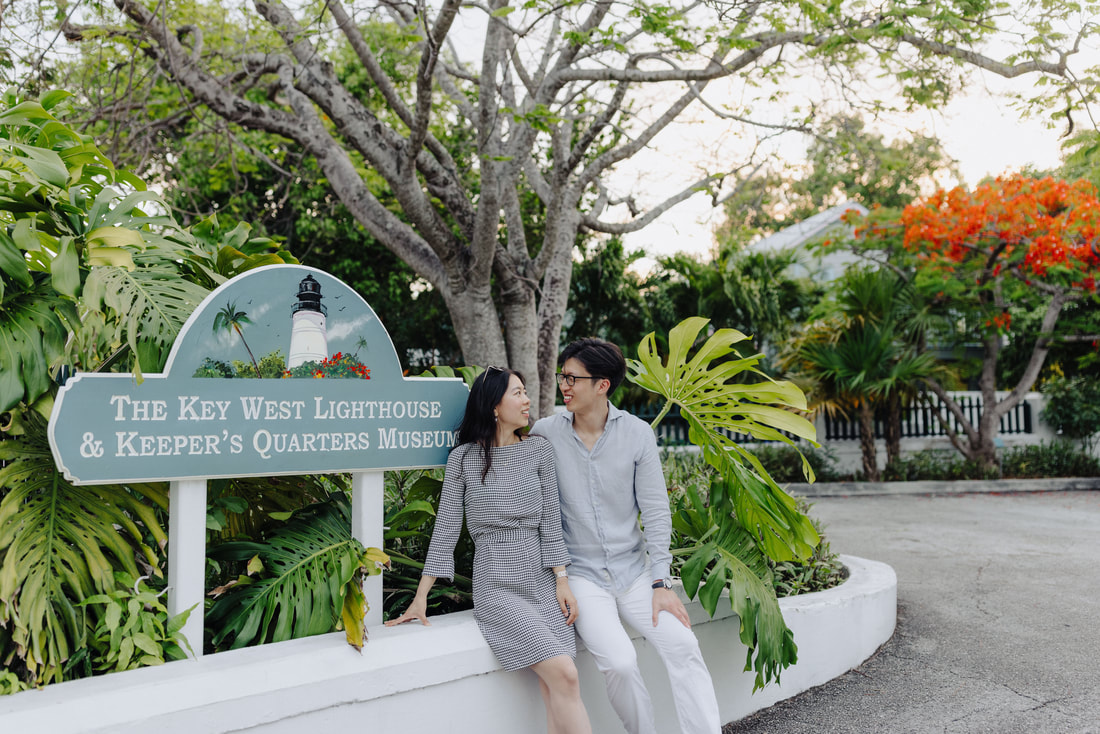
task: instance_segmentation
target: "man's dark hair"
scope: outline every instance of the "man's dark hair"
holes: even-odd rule
[[[609,395],[615,391],[625,378],[626,364],[623,354],[618,346],[605,340],[593,337],[586,337],[572,342],[562,352],[559,358],[559,367],[568,360],[574,358],[581,362],[592,376],[608,379],[610,383]]]

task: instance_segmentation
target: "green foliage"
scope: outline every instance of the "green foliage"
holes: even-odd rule
[[[732,515],[708,504],[694,487],[685,488],[686,500],[673,516],[673,528],[683,537],[696,542],[692,547],[674,549],[675,556],[686,556],[680,568],[680,576],[689,599],[697,596],[704,608],[713,615],[722,593],[728,587],[731,606],[740,619],[739,638],[748,648],[745,670],[755,670],[754,691],[772,680],[779,682],[781,670],[797,661],[797,650],[791,630],[786,627],[778,604],[772,576],[765,556],[753,538]],[[711,498],[732,495],[736,491],[716,475],[709,489]]]
[[[671,330],[683,313],[705,313],[717,328],[733,328],[752,335],[752,340],[739,347],[745,357],[754,350],[773,349],[788,338],[794,328],[809,318],[810,310],[822,295],[821,285],[794,275],[797,256],[792,252],[747,252],[731,247],[722,247],[713,262],[705,262],[683,253],[660,259],[661,273],[667,280],[662,283],[659,275],[650,279],[656,284],[646,295],[655,328]],[[672,308],[660,309],[661,302],[669,302]]]
[[[849,572],[832,550],[819,523],[815,519],[814,526],[821,538],[811,557],[799,562],[786,561],[782,562],[769,561],[776,591],[779,598],[820,591],[838,586],[848,578]],[[800,511],[809,516],[813,505],[799,497]]]
[[[187,655],[181,645],[191,646],[180,632],[192,610],[188,610],[170,620],[162,599],[164,591],[156,593],[146,585],[144,578],[136,580],[124,573],[116,572],[117,588],[113,591],[90,596],[80,603],[86,608],[103,605],[96,615],[97,621],[88,638],[87,654],[97,674],[162,664],[167,661],[184,659]]]
[[[647,311],[646,294],[647,282],[628,268],[644,255],[639,251],[626,253],[621,239],[614,237],[600,244],[582,244],[581,249],[584,257],[574,262],[570,283],[569,312],[572,316],[571,323],[564,329],[563,342],[568,343],[579,338],[595,336],[617,344],[635,343],[647,330],[646,324],[650,320]]]
[[[1002,462],[1004,476],[1021,478],[1044,477],[1100,477],[1100,460],[1071,443],[1063,441],[1054,441],[1049,443],[1016,447],[1005,452]]]
[[[87,643],[89,633],[94,632],[94,615],[81,616],[78,605],[96,595],[116,592],[115,572],[124,572],[134,579],[141,574],[139,564],[159,575],[164,560],[161,549],[167,538],[153,507],[167,508],[167,491],[164,485],[102,485],[78,487],[67,483],[57,471],[47,442],[44,420],[31,410],[22,417],[25,434],[0,441],[0,487],[3,491],[0,509],[0,637],[5,643],[0,655],[7,666],[20,669],[24,680],[37,686],[64,679],[68,659]]]
[[[781,561],[809,558],[820,539],[810,520],[799,512],[796,501],[780,489],[754,455],[728,437],[731,431],[794,445],[791,435],[813,442],[816,436],[813,425],[794,411],[805,410],[805,397],[792,383],[770,381],[756,367],[762,355],[729,359],[736,345],[748,337],[729,328],[717,330],[689,357],[689,353],[708,320],[696,317],[681,322],[668,334],[668,357],[663,360],[657,352],[655,334],[649,334],[638,347],[639,360],[628,359],[629,380],[661,396],[666,403],[652,423],[655,427],[675,403],[689,424],[689,439],[702,449],[702,458],[716,470],[706,502],[696,490],[673,522],[679,532],[695,542],[680,572],[687,592],[713,614],[723,590],[729,588],[731,604],[741,618],[740,639],[749,647],[745,670],[756,670],[755,689],[779,678],[781,670],[797,661],[797,650],[779,611],[766,559]],[[753,372],[766,380],[756,384],[733,383],[734,377]],[[809,464],[804,457],[801,464],[808,479],[814,479]]]
[[[995,469],[984,467],[978,462],[962,458],[953,452],[929,450],[916,452],[893,459],[887,464],[882,477],[884,481],[946,481],[980,479],[997,479],[1000,473]]]
[[[432,535],[442,484],[442,469],[387,472],[385,503],[385,548],[394,567],[384,577],[385,586],[384,613],[387,618],[398,615],[408,606],[416,592]],[[453,582],[439,579],[429,592],[427,603],[428,614],[444,614],[472,607],[472,574],[474,545],[464,525],[455,549],[455,577]]]
[[[805,475],[801,465],[802,458],[808,462],[817,481],[822,482],[836,481],[840,476],[833,453],[828,447],[816,447],[808,445],[801,445],[797,448],[785,445],[761,444],[753,447],[752,452],[768,474],[778,483],[797,483],[805,481]]]
[[[207,292],[233,274],[264,264],[293,260],[272,242],[249,237],[246,225],[224,233],[212,217],[196,224],[197,237],[179,227],[159,197],[145,190],[141,180],[116,168],[90,140],[53,116],[68,94],[54,91],[38,101],[21,101],[10,94],[3,96],[0,117],[0,411],[28,405],[54,389],[50,375],[63,364],[77,370],[130,369],[140,378],[143,371],[160,371],[178,330]]]
[[[361,590],[362,578],[379,573],[387,557],[378,549],[366,549],[350,535],[351,519],[350,503],[343,492],[335,492],[325,501],[296,511],[288,521],[268,533],[261,540],[225,542],[210,550],[209,555],[219,561],[247,564],[247,571],[217,597],[205,619],[212,631],[211,642],[215,649],[234,649],[249,645],[280,641],[345,629],[349,643],[360,649],[366,633],[362,622],[366,609],[366,603]]]
[[[479,366],[463,366],[455,368],[445,365],[435,365],[421,373],[421,376],[428,377],[446,377],[448,378],[461,377],[464,381],[467,387],[471,387],[476,377],[484,371],[484,368]]]
[[[802,561],[774,561],[763,556],[753,544],[744,542],[747,537],[730,516],[716,516],[708,506],[707,497],[716,493],[712,485],[720,480],[715,469],[696,454],[679,450],[665,452],[663,458],[672,507],[674,564],[690,595],[699,589],[700,601],[708,593],[722,592],[724,576],[736,576],[735,587],[744,597],[734,599],[731,589],[731,602],[751,619],[772,619],[777,605],[775,597],[820,591],[836,586],[846,578],[846,570],[822,538],[810,557]],[[758,686],[773,675],[778,678],[781,668],[771,664],[788,653],[793,660],[795,650],[788,631],[746,623],[743,615],[739,635],[750,650],[756,646],[761,629],[780,642],[780,649],[758,654]],[[736,562],[717,550],[719,546],[738,548]],[[751,568],[756,580],[745,576],[737,561]],[[807,513],[810,507],[802,500],[798,500],[800,512]],[[705,578],[708,583],[699,588],[699,583]],[[783,652],[782,646],[790,646],[788,652]],[[769,593],[766,587],[769,582],[773,590]]]
[[[1092,452],[1100,438],[1100,378],[1083,376],[1074,378],[1055,377],[1043,384],[1043,392],[1046,402],[1041,414],[1043,419],[1065,437],[1077,440]]]

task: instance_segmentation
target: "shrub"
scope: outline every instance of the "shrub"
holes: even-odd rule
[[[1041,414],[1042,418],[1065,437],[1081,441],[1083,446],[1092,449],[1096,444],[1096,437],[1100,436],[1100,379],[1080,376],[1075,378],[1056,377],[1049,380],[1042,388],[1047,400]]]
[[[756,447],[751,450],[774,480],[781,483],[797,483],[806,481],[799,452],[795,447],[783,445],[770,445],[764,444]],[[807,445],[801,448],[801,455],[805,457],[810,464],[816,476],[816,481],[836,481],[842,477],[837,469],[834,455],[828,448],[813,448]]]
[[[883,480],[888,481],[940,481],[978,479],[994,479],[998,477],[995,470],[984,469],[976,462],[967,460],[952,452],[930,450],[917,452],[890,462],[883,473]]]
[[[1100,461],[1069,442],[1063,441],[1050,442],[1014,448],[1006,452],[1002,462],[1004,477],[1030,478],[1037,477],[1091,477],[1100,476]]]

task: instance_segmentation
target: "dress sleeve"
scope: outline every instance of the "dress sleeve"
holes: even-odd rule
[[[463,462],[468,449],[461,447],[451,452],[446,468],[434,526],[427,556],[422,574],[453,580],[454,574],[454,550],[461,532],[464,508],[464,496],[466,485]]]
[[[543,502],[539,528],[541,542],[543,567],[550,568],[557,566],[568,565],[571,561],[563,539],[558,488],[553,450],[549,441],[542,437],[527,439],[537,442],[537,471],[542,493]]]
[[[653,579],[666,578],[670,575],[671,555],[670,549],[672,524],[668,493],[655,436],[648,426],[638,432],[642,452],[635,464],[635,496],[639,508]]]

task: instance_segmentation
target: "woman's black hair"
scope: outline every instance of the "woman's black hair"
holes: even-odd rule
[[[608,379],[610,383],[608,395],[612,394],[623,381],[626,373],[626,361],[619,346],[605,340],[594,337],[586,337],[574,341],[564,349],[559,357],[559,366],[573,357],[582,363],[591,376]]]
[[[482,482],[486,478],[491,465],[491,450],[497,433],[497,423],[494,411],[506,394],[512,375],[516,376],[525,385],[525,380],[521,373],[511,369],[489,366],[475,379],[471,388],[462,420],[459,426],[457,446],[473,442],[482,448],[484,459],[484,468],[482,474]],[[526,426],[515,430],[517,437],[523,437]]]

